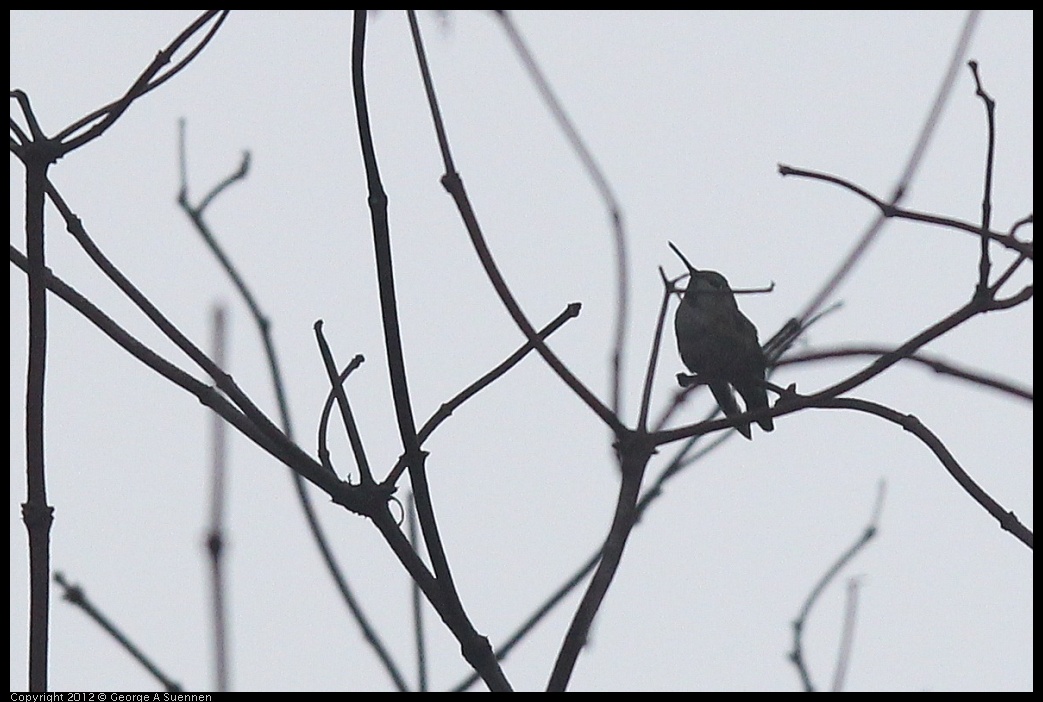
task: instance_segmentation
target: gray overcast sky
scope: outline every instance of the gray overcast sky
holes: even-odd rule
[[[883,198],[889,195],[921,128],[966,16],[956,11],[887,13],[518,12],[514,18],[602,167],[623,208],[630,240],[632,291],[624,412],[633,426],[660,293],[657,266],[682,273],[666,245],[672,239],[698,266],[723,271],[735,287],[776,283],[775,293],[740,300],[764,339],[808,303],[876,214],[866,203],[834,186],[777,175],[778,162],[843,175]],[[857,630],[846,684],[849,690],[1030,690],[1033,678],[1032,555],[959,489],[927,449],[902,429],[866,415],[820,409],[779,418],[773,434],[735,438],[677,478],[635,531],[570,689],[799,690],[789,653],[792,621],[812,585],[867,524],[880,479],[888,483],[879,536],[845,573],[861,582]],[[178,118],[188,119],[190,193],[197,199],[252,151],[252,172],[209,209],[209,220],[272,319],[300,445],[313,454],[317,420],[327,386],[311,328],[319,317],[341,363],[360,352],[368,359],[348,385],[372,466],[382,476],[401,452],[386,382],[364,181],[349,88],[350,12],[234,12],[209,48],[186,71],[133,106],[108,134],[53,166],[51,176],[103,250],[196,342],[208,346],[210,307],[219,299],[232,309],[228,369],[274,418],[264,359],[245,309],[176,206]],[[62,303],[51,303],[47,388],[48,490],[55,511],[51,564],[77,583],[187,690],[212,688],[203,534],[207,502],[208,416],[199,403],[145,369]],[[461,595],[478,630],[498,644],[598,547],[611,517],[618,481],[606,429],[537,358],[531,358],[455,413],[426,444],[435,507]],[[552,346],[588,386],[607,400],[615,269],[607,214],[491,14],[420,15],[456,161],[497,261],[531,319],[541,326],[575,300],[584,310],[553,338]],[[448,196],[403,14],[383,12],[371,20],[366,63],[371,114],[390,212],[407,365],[418,421],[513,351],[522,340],[486,281]],[[390,684],[338,598],[307,535],[287,470],[238,436],[230,444],[229,569],[234,689],[385,689]],[[11,87],[26,91],[50,134],[116,97],[197,12],[11,12]],[[890,224],[834,297],[845,305],[811,330],[811,349],[858,342],[898,344],[965,303],[975,283],[978,243],[972,236],[925,226]],[[915,415],[936,433],[983,488],[1032,528],[1032,404],[903,364],[851,394]],[[1001,231],[1033,210],[1033,13],[985,12],[969,48],[998,107],[993,224]],[[985,146],[984,110],[964,67],[905,205],[970,221],[979,220]],[[371,525],[330,505],[316,490],[318,509],[362,603],[413,681],[407,578]],[[11,689],[26,687],[27,552],[20,512],[24,486],[25,280],[11,271]],[[51,623],[52,690],[154,690],[153,680],[55,592]],[[954,363],[1032,386],[1032,303],[972,320],[926,349]],[[48,265],[130,329],[186,368],[192,368],[98,273],[49,211]],[[578,597],[574,594],[503,663],[516,689],[543,689]],[[805,652],[816,685],[831,682],[846,587],[841,579],[827,591],[807,627]],[[456,645],[428,609],[432,687],[452,686],[468,672]],[[857,369],[862,360],[781,369],[775,380],[809,393]],[[680,366],[671,336],[665,344],[652,402],[666,407]],[[11,157],[11,240],[23,251],[23,168]],[[701,391],[677,421],[696,422],[711,405]],[[351,453],[338,437],[333,462],[348,472]],[[674,453],[666,446],[650,467],[653,476]],[[1027,265],[1010,283],[1014,291],[1032,280]]]

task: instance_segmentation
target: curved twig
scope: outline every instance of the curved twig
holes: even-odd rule
[[[336,369],[336,364],[322,330],[323,323],[321,319],[315,322],[314,329],[316,337],[331,386],[331,390],[337,402],[360,476],[360,484],[371,486],[375,484],[356,423],[342,382]]]
[[[134,101],[161,85],[185,68],[210,42],[229,14],[229,10],[211,10],[204,13],[185,29],[166,47],[158,52],[156,57],[120,98],[96,110],[65,128],[54,137],[55,141],[61,144],[61,153],[65,154],[100,136],[119,119]],[[159,74],[163,67],[170,62],[174,54],[198,31],[216,17],[216,21],[209,31],[186,57],[163,74]],[[94,123],[91,127],[78,136],[72,137],[76,132]]]
[[[538,90],[594,184],[608,212],[613,234],[616,257],[616,314],[612,357],[611,400],[612,413],[621,417],[621,389],[625,338],[629,307],[629,261],[625,228],[622,210],[606,178],[555,94],[524,40],[505,10],[498,10],[497,13],[511,42],[529,73]]]
[[[330,454],[328,447],[328,425],[336,399],[333,387],[330,388],[323,406],[318,425],[317,441],[319,461],[329,470],[335,473],[329,458]],[[337,377],[337,383],[343,384],[351,373],[364,362],[364,357],[358,353]]]
[[[1031,549],[1033,545],[1033,532],[1023,525],[1013,512],[1006,510],[977,484],[966,472],[941,440],[914,416],[903,414],[881,404],[856,398],[822,398],[808,406],[850,409],[875,415],[897,424],[918,438],[932,451],[946,470],[966,493],[998,521],[1001,528],[1008,532]]]
[[[852,546],[848,548],[824,574],[812,589],[805,601],[798,616],[793,623],[793,649],[789,655],[790,659],[798,669],[805,691],[812,693],[815,689],[810,679],[810,675],[804,662],[803,651],[803,633],[806,622],[812,608],[820,595],[841,569],[859,553],[877,533],[877,526],[885,492],[886,483],[881,479],[878,488],[876,504],[869,523]]]
[[[961,34],[954,48],[948,67],[917,140],[888,202],[890,206],[896,206],[904,197],[941,116],[942,111],[955,84],[958,71],[977,23],[980,12],[972,10],[968,12]],[[874,220],[836,271],[797,318],[803,320],[813,315],[826,301],[840,283],[850,272],[880,232],[886,217],[881,215]]]

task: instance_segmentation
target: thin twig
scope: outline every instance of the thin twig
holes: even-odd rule
[[[810,674],[805,663],[803,653],[803,631],[812,608],[823,591],[841,569],[856,556],[877,533],[877,527],[885,489],[885,484],[882,479],[878,485],[877,497],[873,513],[869,522],[858,539],[837,560],[825,573],[811,590],[793,624],[794,635],[793,648],[789,656],[800,674],[805,691],[811,692],[815,689],[810,679]]]
[[[125,633],[95,607],[85,594],[80,586],[68,584],[61,572],[55,572],[54,581],[64,589],[63,599],[78,607],[107,632],[136,660],[157,679],[167,692],[178,693],[182,691],[181,685],[171,679],[159,669],[157,665],[128,638]]]
[[[330,453],[328,447],[328,425],[336,399],[333,386],[327,394],[319,420],[317,436],[318,455],[321,463],[332,473],[336,472],[332,465],[329,457]],[[343,384],[351,373],[364,362],[364,357],[360,354],[356,354],[346,368],[340,372],[337,378],[337,383]]]
[[[858,607],[858,597],[860,583],[858,577],[853,577],[848,580],[845,607],[845,611],[833,681],[831,691],[836,692],[842,691],[850,661],[851,653],[853,646],[854,633],[857,621]]]
[[[206,545],[211,567],[211,583],[214,632],[215,688],[218,692],[227,692],[229,688],[229,678],[224,562],[225,549],[224,518],[227,445],[226,424],[218,414],[212,414],[211,433],[212,463],[211,510]],[[213,356],[215,361],[221,368],[225,365],[226,331],[226,309],[218,304],[213,310]]]
[[[533,345],[526,341],[522,346],[495,367],[440,406],[436,412],[428,419],[418,432],[418,439],[422,445],[440,424],[451,416],[461,405],[511,369],[533,350]],[[581,308],[580,303],[570,303],[563,312],[537,333],[544,340],[570,319],[577,317]],[[401,456],[384,481],[384,484],[395,485],[406,467],[405,456]]]
[[[99,269],[155,324],[158,329],[213,379],[217,385],[251,420],[257,427],[274,441],[283,444],[290,453],[305,455],[302,450],[274,424],[238,386],[230,375],[218,366],[153,304],[101,251],[93,241],[80,220],[72,211],[49,179],[46,184],[47,194],[58,209],[66,223],[68,230]],[[306,457],[307,462],[317,465],[311,457]]]
[[[981,227],[978,290],[979,295],[988,295],[988,280],[990,269],[989,240],[985,233],[989,230],[991,223],[992,201],[992,190],[995,148],[995,101],[985,92],[979,75],[977,62],[972,60],[967,63],[975,80],[976,90],[976,95],[981,98],[985,106],[987,122],[987,149],[983,189]]]
[[[657,365],[668,304],[672,293],[673,282],[667,279],[663,270],[660,266],[659,272],[664,285],[664,290],[653,336],[652,345],[644,383],[638,421],[638,431],[646,432],[655,369]]]
[[[964,469],[937,435],[929,429],[916,416],[904,414],[881,404],[861,399],[846,398],[825,398],[817,400],[813,406],[854,410],[878,416],[896,424],[914,436],[929,448],[948,473],[969,496],[996,519],[1001,529],[1010,533],[1029,548],[1033,549],[1033,532],[1021,523],[1013,511],[1008,511],[980,487]]]
[[[411,594],[414,624],[414,634],[417,657],[417,664],[418,692],[428,692],[426,644],[424,633],[421,592],[416,583],[411,581]],[[407,511],[407,520],[408,538],[415,548],[419,550],[420,544],[418,539],[415,504],[411,494],[406,497]]]
[[[350,445],[354,454],[356,464],[359,470],[361,484],[371,486],[375,484],[361,439],[343,384],[339,380],[339,375],[330,349],[322,331],[323,321],[319,320],[314,323],[314,330],[334,396],[338,404]]]

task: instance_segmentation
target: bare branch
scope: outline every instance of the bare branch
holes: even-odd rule
[[[901,360],[917,363],[927,367],[937,373],[963,379],[975,384],[993,388],[1031,402],[1034,398],[1034,392],[1029,388],[1021,386],[1013,382],[975,370],[960,367],[939,357],[921,352],[905,355]],[[894,352],[894,347],[868,345],[826,348],[792,354],[779,361],[777,365],[782,366],[820,360],[826,360],[850,357],[867,356],[879,357]]]
[[[291,441],[295,440],[286,391],[272,333],[272,325],[245,280],[217,240],[204,218],[205,208],[231,185],[244,179],[248,173],[250,160],[248,151],[244,151],[239,168],[213,187],[197,206],[192,206],[188,198],[187,155],[184,118],[179,123],[179,159],[181,178],[177,201],[224,270],[247,306],[259,334],[264,351],[284,433]],[[366,616],[353,593],[341,568],[334,556],[327,537],[316,513],[304,479],[300,473],[291,471],[296,492],[310,530],[325,564],[344,601],[366,640],[383,665],[397,690],[406,691],[406,683],[397,665]],[[329,454],[326,444],[326,429],[333,398],[332,390],[319,424],[318,456],[322,466],[332,475],[336,475],[329,462]],[[361,361],[360,355],[341,376],[341,382]]]
[[[836,184],[859,195],[880,209],[881,217],[903,219],[964,231],[979,237],[983,236],[1002,245],[1011,250],[1025,255],[1029,258],[1033,257],[1033,244],[1017,240],[1013,235],[990,230],[983,231],[981,226],[944,216],[902,208],[884,201],[845,179],[829,174],[778,164],[779,175],[804,177]]]
[[[593,394],[564,364],[541,339],[515,299],[494,261],[463,185],[462,181],[453,164],[432,82],[413,13],[410,13],[418,59],[446,171],[442,178],[442,184],[453,198],[481,263],[495,290],[514,321],[529,341],[560,378],[574,391],[576,395],[610,427],[617,437],[624,436],[626,430],[620,419]]]
[[[352,52],[352,82],[359,136],[366,172],[378,278],[380,301],[391,384],[399,430],[414,492],[421,529],[437,580],[444,596],[431,604],[444,606],[440,613],[461,644],[463,656],[479,672],[492,690],[508,690],[510,685],[499,666],[487,639],[477,633],[465,612],[456,589],[435,520],[424,464],[425,454],[420,448],[410,402],[399,330],[387,214],[387,198],[381,182],[370,128],[363,67],[366,25],[366,10],[355,10]],[[419,37],[414,13],[409,12],[415,40]]]
[[[617,442],[616,449],[620,456],[621,483],[611,526],[601,551],[601,558],[574,616],[561,647],[547,686],[547,692],[565,691],[579,655],[586,643],[590,628],[617,570],[629,535],[633,529],[637,515],[636,506],[644,473],[649,459],[654,452],[656,445],[649,440],[650,435],[640,432],[636,432]]]

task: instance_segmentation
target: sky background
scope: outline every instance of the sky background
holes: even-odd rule
[[[898,427],[862,413],[811,409],[776,419],[775,433],[735,437],[672,481],[635,531],[572,679],[571,690],[797,690],[790,627],[812,585],[867,526],[881,479],[888,485],[878,536],[842,575],[860,579],[858,620],[846,685],[849,690],[1030,690],[1033,685],[1032,555],[961,490],[922,443]],[[666,242],[674,241],[697,266],[722,271],[735,287],[777,284],[774,293],[739,300],[765,339],[809,302],[877,213],[865,202],[835,186],[777,175],[778,162],[840,175],[882,197],[890,195],[930,108],[966,16],[961,12],[846,13],[532,12],[512,15],[621,202],[630,244],[632,293],[624,385],[624,419],[633,426],[661,292],[657,267],[682,273]],[[137,103],[104,136],[52,166],[50,175],[103,251],[200,346],[209,347],[211,307],[220,300],[231,308],[227,369],[272,417],[277,416],[262,350],[245,308],[178,207],[178,119],[187,118],[190,195],[196,201],[251,153],[251,173],[210,207],[207,218],[273,322],[298,442],[314,456],[317,419],[328,387],[311,326],[320,317],[337,359],[367,358],[347,386],[373,470],[383,477],[401,451],[387,382],[364,179],[350,91],[351,12],[235,12],[191,67]],[[196,400],[142,366],[66,305],[50,298],[46,410],[48,499],[55,508],[51,564],[76,583],[186,690],[213,689],[204,532],[208,511],[209,414]],[[554,336],[550,345],[593,391],[607,401],[615,283],[609,216],[492,15],[475,11],[419,17],[456,163],[498,264],[530,319],[540,327],[577,300],[583,312]],[[618,479],[606,428],[537,357],[531,357],[455,413],[425,445],[435,508],[458,589],[478,632],[501,642],[599,547],[612,515]],[[370,20],[366,61],[370,114],[387,194],[407,370],[418,423],[519,346],[523,338],[492,291],[439,178],[443,174],[404,14],[383,12]],[[341,603],[306,530],[288,470],[235,434],[229,446],[228,561],[232,687],[238,690],[388,689],[391,683]],[[26,90],[45,131],[51,134],[117,97],[198,12],[11,12],[11,87]],[[897,345],[965,303],[977,277],[978,241],[964,232],[892,222],[833,297],[845,305],[813,327],[805,341],[810,350],[856,343]],[[1032,404],[901,363],[849,395],[883,403],[924,421],[986,491],[1033,528]],[[1033,13],[984,12],[969,49],[998,108],[992,226],[1001,231],[1033,211]],[[904,205],[973,222],[979,220],[987,130],[969,70],[963,69]],[[374,528],[313,491],[318,512],[360,601],[410,680],[415,680],[408,578]],[[26,689],[27,551],[19,504],[24,501],[25,278],[11,267],[11,689]],[[105,634],[52,591],[50,686],[54,690],[153,690],[157,684]],[[972,320],[925,349],[945,360],[1032,387],[1032,303]],[[203,378],[94,268],[49,208],[47,254],[50,268],[164,355]],[[515,689],[543,689],[579,597],[577,590],[502,663]],[[846,591],[843,578],[828,588],[806,626],[805,655],[815,685],[831,681]],[[469,672],[456,643],[427,608],[429,681],[434,690],[454,685]],[[809,393],[859,369],[865,359],[786,367],[773,380]],[[671,333],[664,345],[653,395],[653,416],[669,403],[680,366]],[[24,251],[22,166],[11,157],[11,241]],[[699,421],[712,403],[702,390],[680,412],[676,424]],[[335,433],[333,462],[342,475],[352,469],[347,443]],[[1011,294],[1032,280],[1028,264],[1010,281]],[[653,476],[675,455],[668,445],[651,462]],[[996,248],[997,270],[1012,259]]]

